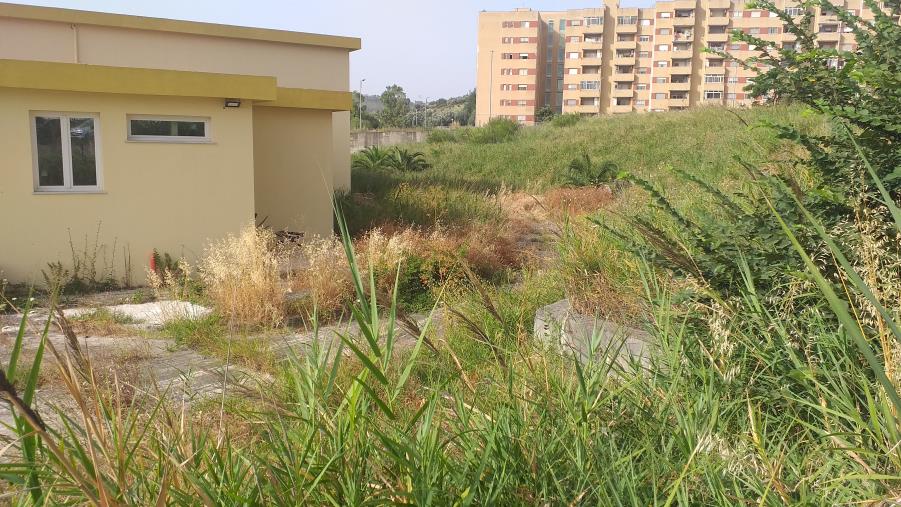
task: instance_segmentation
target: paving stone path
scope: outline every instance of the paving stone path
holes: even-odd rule
[[[79,337],[79,347],[90,357],[99,377],[109,382],[115,377],[123,389],[155,399],[162,394],[177,403],[189,403],[222,395],[224,391],[237,393],[264,389],[273,379],[267,374],[228,363],[222,359],[204,355],[194,350],[176,346],[171,340],[141,338],[140,331],[162,325],[170,316],[183,315],[184,310],[195,316],[203,316],[209,311],[201,307],[181,306],[182,314],[173,310],[172,301],[155,304],[110,306],[107,310],[128,315],[134,319],[135,336],[93,337]],[[287,359],[292,354],[303,354],[307,347],[318,341],[323,350],[337,350],[341,334],[356,338],[359,330],[353,322],[321,327],[317,334],[310,331],[293,331],[280,336],[259,338],[268,341],[269,349],[275,359]],[[59,382],[52,382],[58,368],[55,359],[49,352],[45,355],[42,371],[43,381],[36,394],[35,405],[39,412],[52,420],[57,409],[69,413],[76,408]],[[0,364],[6,365],[14,343],[21,315],[0,316]],[[29,316],[29,326],[23,346],[22,356],[28,365],[37,348],[40,336],[48,317],[46,312],[36,312]],[[62,355],[70,352],[68,341],[57,325],[52,324],[47,338]],[[5,425],[12,421],[8,404],[0,402],[0,442],[14,435]],[[396,349],[404,349],[414,345],[418,337],[399,325]],[[68,316],[83,315],[97,309],[81,309],[66,310]],[[413,316],[413,321],[421,325],[425,322],[425,316]]]

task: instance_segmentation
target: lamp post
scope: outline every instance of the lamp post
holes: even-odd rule
[[[359,129],[362,130],[362,126],[363,120],[362,116],[363,100],[364,100],[363,93],[363,84],[366,79],[364,78],[360,80],[359,89],[359,106],[358,104],[359,122],[358,120]]]

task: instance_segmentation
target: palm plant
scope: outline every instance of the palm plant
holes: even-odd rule
[[[402,172],[419,172],[431,168],[431,164],[426,160],[425,155],[421,152],[412,152],[407,149],[395,148],[390,158],[390,165],[395,169]]]
[[[386,169],[392,166],[391,160],[392,154],[387,150],[377,146],[372,146],[366,148],[353,156],[352,168],[362,170],[381,170]]]
[[[582,155],[572,160],[567,167],[565,177],[566,183],[575,186],[599,186],[611,183],[617,179],[618,167],[616,164],[610,161],[605,161],[595,165],[588,153],[582,153]]]

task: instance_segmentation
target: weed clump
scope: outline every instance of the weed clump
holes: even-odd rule
[[[205,288],[205,295],[212,302],[216,309],[232,326],[247,327],[273,327],[279,325],[285,317],[285,287],[281,279],[282,269],[286,267],[290,252],[289,248],[279,244],[274,232],[248,224],[238,235],[230,235],[210,246],[200,266],[200,276]]]

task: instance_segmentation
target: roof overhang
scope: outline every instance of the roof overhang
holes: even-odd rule
[[[166,32],[263,41],[337,48],[353,51],[361,48],[361,40],[357,38],[280,30],[237,26],[106,13],[57,8],[4,3],[0,3],[0,17],[56,22],[79,25],[89,25]]]
[[[124,67],[18,60],[0,60],[0,87],[81,92],[146,95],[237,98],[252,100],[276,100],[276,77],[268,77]]]
[[[246,99],[262,106],[337,111],[349,111],[352,107],[352,94],[346,91],[321,90],[278,87],[276,77],[138,68],[106,66],[53,62],[0,59],[0,88],[13,88],[58,91],[142,95]]]

